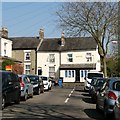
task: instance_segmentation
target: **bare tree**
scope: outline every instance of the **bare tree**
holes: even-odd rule
[[[57,11],[57,16],[59,16],[59,19],[60,27],[62,27],[67,35],[70,36],[77,36],[75,37],[82,36],[92,36],[96,42],[98,46],[98,51],[101,59],[102,67],[103,65],[103,70],[105,77],[107,77],[106,62],[106,55],[108,51],[108,45],[110,41],[114,38],[115,34],[117,31],[116,27],[118,23],[118,3],[102,2],[71,2],[69,3],[64,3],[60,9],[61,10]]]

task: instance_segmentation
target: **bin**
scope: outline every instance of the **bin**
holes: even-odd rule
[[[59,78],[58,83],[59,87],[62,87],[63,85],[63,78]]]

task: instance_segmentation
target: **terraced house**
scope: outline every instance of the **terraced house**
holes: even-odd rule
[[[39,74],[39,70],[43,71],[42,72],[42,75],[47,76],[53,77],[53,78],[57,79],[60,77],[64,78],[63,79],[63,82],[84,82],[84,78],[88,71],[92,70],[96,71],[100,71],[101,66],[100,65],[100,57],[98,53],[98,49],[97,45],[95,41],[92,37],[86,37],[70,38],[66,38],[64,37],[64,33],[62,33],[61,38],[50,38],[44,39],[46,38],[42,38],[42,42],[41,45],[38,50],[37,55],[37,74]],[[42,36],[44,36],[44,31],[43,34]]]
[[[35,74],[37,73],[36,69],[37,71],[37,50],[39,47],[41,42],[40,42],[41,40],[39,38],[35,37],[15,37],[13,38],[9,38],[11,39],[13,43],[12,48],[12,57],[17,59],[18,60],[22,61],[22,62],[24,69],[24,74]]]

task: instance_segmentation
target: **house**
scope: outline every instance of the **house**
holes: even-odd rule
[[[62,33],[61,38],[49,38],[43,39],[43,40],[40,47],[39,48],[37,54],[37,74],[39,74],[39,70],[42,71],[42,75],[52,77],[56,79],[60,79],[58,78],[61,77],[63,78],[63,82],[84,82],[84,78],[88,71],[92,70],[95,71],[100,71],[101,66],[100,65],[100,57],[98,53],[98,49],[97,45],[95,41],[92,37],[86,37],[70,38],[66,38],[64,37],[64,33]]]
[[[13,43],[12,50],[12,54],[13,58],[17,58],[15,59],[22,61],[24,68],[24,74],[36,74],[37,68],[37,51],[41,43],[41,40],[37,37],[16,37],[12,38],[9,39],[11,39]]]
[[[7,28],[3,27],[5,28],[1,28],[3,29],[0,31],[1,40],[0,38],[0,56],[3,57],[12,57],[12,42],[9,38],[8,40],[8,32]]]
[[[7,71],[8,69],[7,68],[8,66],[10,71],[11,70],[15,72],[19,72],[22,71],[21,61],[17,60],[13,58],[12,57],[12,43],[13,43],[8,37],[8,29],[4,27],[0,30],[0,35],[1,39],[0,40],[0,69],[3,69],[2,64],[4,61],[9,61],[10,62],[10,61],[14,62],[14,65],[9,65],[5,66],[6,68]],[[6,63],[6,64],[10,64],[11,63]]]

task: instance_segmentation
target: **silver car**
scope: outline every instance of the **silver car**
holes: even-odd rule
[[[114,110],[114,114],[115,120],[120,120],[120,96],[119,96],[116,101],[115,103]]]
[[[120,94],[120,78],[109,78],[103,85],[103,86],[99,91],[98,96],[97,94],[96,108],[97,110],[101,110],[100,109],[104,111],[104,114],[105,118],[109,118],[113,117],[113,111],[115,103],[115,102],[117,98]]]
[[[33,97],[33,86],[30,81],[31,80],[27,77],[28,76],[24,74],[22,75],[18,75],[20,80],[21,92],[21,98],[22,98],[26,101],[28,97]]]

